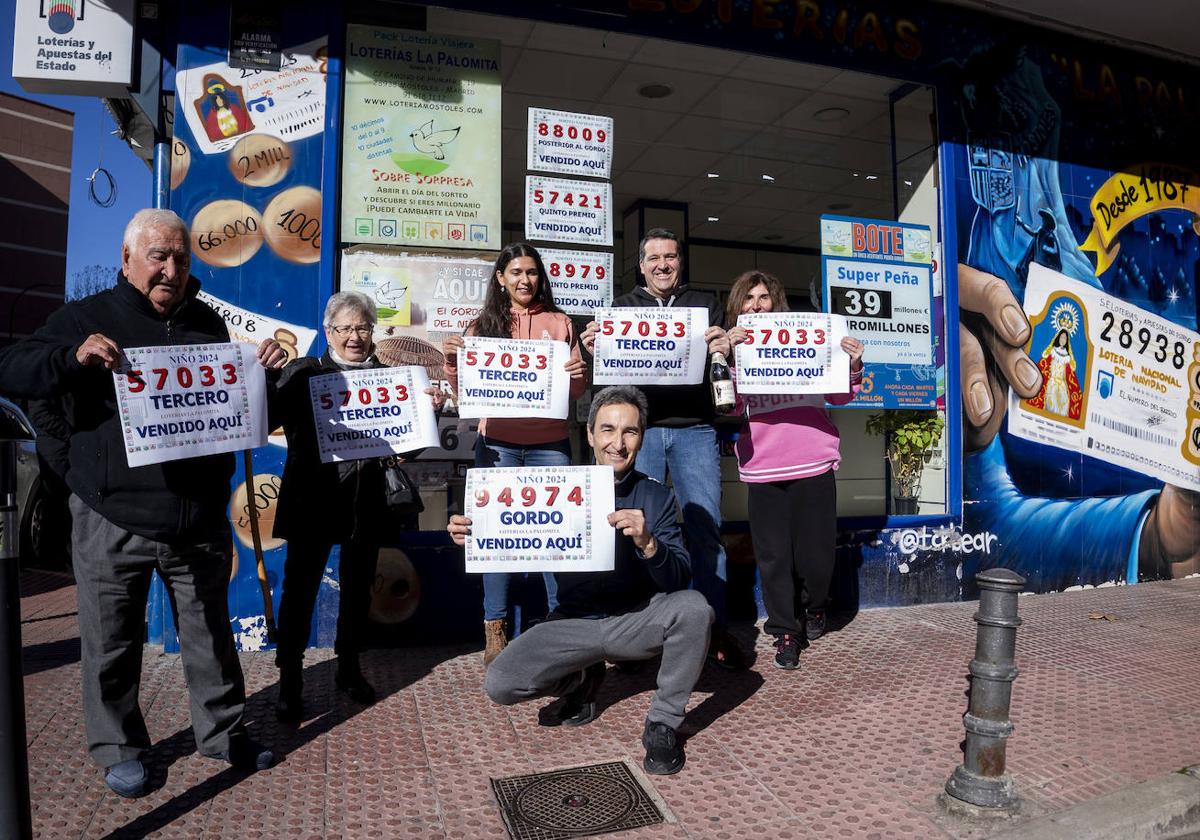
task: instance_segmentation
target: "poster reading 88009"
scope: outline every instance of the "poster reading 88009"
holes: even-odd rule
[[[495,250],[501,246],[500,123],[501,82],[499,41],[352,24],[347,27],[345,105],[342,159],[341,239],[346,242]]]
[[[1192,490],[1200,490],[1200,364],[1200,335],[1140,308],[1035,263],[1029,269],[1024,304],[1033,331],[1026,351],[1043,375],[1040,391],[1028,400],[1010,392],[1009,433],[1034,441],[1081,452]]]

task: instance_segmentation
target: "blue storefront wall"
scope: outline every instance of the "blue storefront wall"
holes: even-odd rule
[[[965,263],[1001,277],[1019,302],[1029,262],[1054,262],[1028,225],[1051,215],[1060,271],[1194,329],[1200,261],[1200,225],[1189,210],[1156,208],[1131,222],[1120,232],[1118,259],[1097,274],[1095,254],[1080,249],[1093,225],[1097,189],[1113,174],[1160,162],[1177,166],[1178,178],[1196,184],[1195,159],[1189,144],[1200,126],[1200,83],[1193,67],[971,11],[920,2],[677,0],[615,0],[607,4],[442,2],[452,8],[590,26],[872,73],[934,87],[938,119],[945,320],[938,362],[945,367],[948,450],[952,462],[947,515],[841,523],[838,596],[862,607],[972,598],[971,575],[980,568],[1003,565],[1023,573],[1034,591],[1135,580],[1139,574],[1162,574],[1162,557],[1145,553],[1147,513],[1161,496],[1162,482],[1090,458],[998,434],[984,446],[973,429],[964,429],[960,398],[958,327],[978,328],[972,317],[960,319],[957,263]],[[327,83],[322,131],[291,144],[295,157],[285,178],[269,187],[248,187],[232,176],[226,154],[191,154],[191,171],[172,193],[172,204],[188,221],[213,200],[236,199],[264,212],[272,197],[291,187],[310,185],[321,192],[321,229],[336,231],[342,12],[312,2],[290,6],[282,34],[285,48],[327,37]],[[391,615],[412,615],[387,627],[390,638],[461,637],[479,627],[478,582],[465,576],[443,536],[432,532],[406,538],[396,573],[376,583],[403,603]],[[332,237],[321,240],[319,262],[295,265],[265,246],[237,266],[215,267],[197,259],[193,268],[209,291],[247,310],[317,329],[322,302],[334,288],[337,245]],[[178,71],[226,60],[229,14],[223,4],[208,4],[202,13],[180,20]],[[229,600],[242,647],[262,645],[263,607],[251,549],[234,537],[238,560]],[[314,623],[314,644],[331,644],[336,603],[337,554],[329,564]],[[161,589],[156,589],[150,627],[152,640],[171,646],[174,634]],[[255,473],[279,475],[284,452],[270,445],[254,454]],[[285,549],[276,546],[265,555],[277,605]],[[178,98],[175,123],[176,139],[196,143],[182,111],[195,105]],[[730,573],[748,595],[752,575],[742,569]],[[387,23],[387,6],[371,6],[370,20]]]

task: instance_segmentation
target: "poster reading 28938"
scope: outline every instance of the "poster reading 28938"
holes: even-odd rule
[[[347,26],[344,133],[343,138],[341,235],[342,241],[442,248],[498,249],[501,245],[500,124],[501,87],[499,42],[463,36],[451,36],[366,25]]]

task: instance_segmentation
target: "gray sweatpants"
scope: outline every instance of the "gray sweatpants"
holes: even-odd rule
[[[512,641],[489,666],[484,687],[491,700],[504,705],[544,696],[561,696],[578,687],[584,668],[598,662],[644,660],[662,652],[662,660],[647,720],[678,729],[684,719],[687,703],[704,664],[714,612],[702,595],[694,590],[656,594],[643,610],[606,618],[553,620],[541,623]]]
[[[228,529],[214,533],[209,540],[173,545],[138,536],[110,522],[72,494],[69,505],[73,516],[72,559],[76,579],[81,646],[82,694],[88,746],[94,761],[103,768],[138,756],[151,745],[138,700],[147,602],[152,572],[157,570],[173,600],[196,745],[201,753],[210,755],[228,750],[230,736],[241,733],[245,694],[243,677],[236,654],[227,603],[227,589],[232,567],[231,546]]]

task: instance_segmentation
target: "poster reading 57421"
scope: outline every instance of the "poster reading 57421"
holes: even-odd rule
[[[347,26],[345,109],[343,137],[341,236],[343,241],[446,248],[497,249],[501,246],[500,123],[501,83],[499,41],[361,25]]]

